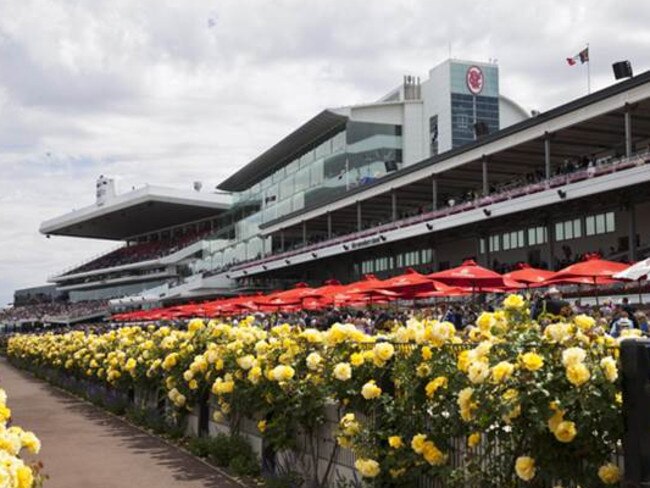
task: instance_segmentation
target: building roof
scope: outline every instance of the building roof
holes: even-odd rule
[[[146,186],[145,187],[115,196],[102,205],[94,204],[46,221],[41,224],[40,230],[42,234],[119,240],[124,240],[132,237],[215,216],[229,208],[230,203],[227,197],[215,194],[184,191],[164,187]]]
[[[324,110],[239,170],[218,185],[219,189],[227,191],[243,191],[262,180],[275,171],[288,163],[307,148],[331,136],[335,132],[343,128],[349,118],[329,110]]]

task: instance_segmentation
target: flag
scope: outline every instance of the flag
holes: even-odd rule
[[[579,52],[579,53],[572,57],[566,58],[566,60],[569,66],[573,66],[577,63],[578,59],[582,65],[583,64],[589,62],[589,49],[587,46],[586,48]]]

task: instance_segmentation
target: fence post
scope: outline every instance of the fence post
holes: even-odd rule
[[[624,486],[650,487],[650,339],[628,339],[621,342],[623,405],[623,412],[624,428],[623,443],[625,474]]]

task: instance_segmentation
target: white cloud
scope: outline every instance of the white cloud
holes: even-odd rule
[[[404,73],[425,76],[428,69],[447,57],[449,43],[455,57],[483,60],[499,58],[502,92],[528,107],[545,110],[585,93],[584,67],[568,68],[564,60],[590,42],[594,89],[612,83],[611,62],[630,58],[637,72],[647,68],[649,3],[638,0],[623,3],[607,0],[595,4],[586,0],[529,2],[460,0],[456,2],[331,0],[327,2],[240,0],[223,0],[219,2],[158,0],[97,2],[90,0],[0,0],[0,304],[9,301],[14,288],[42,284],[47,276],[115,244],[68,238],[47,239],[36,232],[41,221],[92,202],[93,182],[99,173],[117,176],[122,190],[148,182],[189,188],[193,180],[204,180],[206,188],[221,180],[324,107],[374,100],[399,83]]]

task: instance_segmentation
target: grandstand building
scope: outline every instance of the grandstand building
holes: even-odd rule
[[[374,103],[324,110],[221,183],[218,189],[232,193],[231,204],[217,203],[213,193],[179,198],[165,208],[161,199],[172,190],[158,190],[158,197],[133,192],[44,223],[41,232],[126,240],[126,247],[51,278],[58,287],[81,299],[128,295],[121,303],[146,299],[160,302],[282,286],[303,280],[316,284],[333,277],[345,282],[370,272],[382,276],[398,273],[409,267],[430,271],[451,267],[470,257],[501,272],[518,262],[556,269],[591,251],[611,259],[634,260],[650,253],[650,73],[645,73],[530,118],[517,104],[499,94],[497,65],[450,60],[431,70],[426,81],[406,76],[402,85]]]

